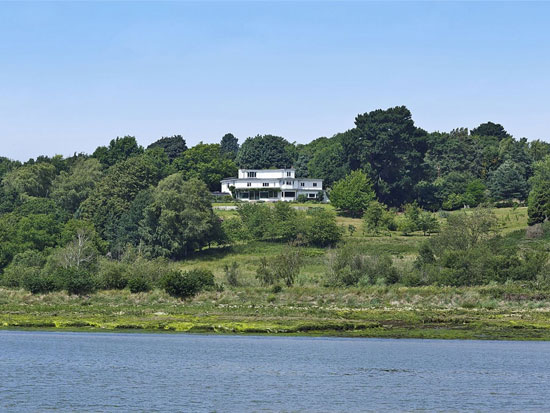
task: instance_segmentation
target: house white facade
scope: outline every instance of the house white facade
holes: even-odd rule
[[[230,194],[236,199],[244,201],[292,201],[297,200],[300,195],[304,195],[307,199],[324,199],[324,195],[322,183],[322,179],[300,178],[295,178],[295,169],[270,169],[266,170],[248,169],[239,169],[238,173],[238,177],[226,178],[221,181],[221,192]]]

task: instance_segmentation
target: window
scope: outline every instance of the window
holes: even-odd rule
[[[264,186],[262,187],[268,187],[269,185],[269,183],[265,183],[265,181],[262,185]]]
[[[240,192],[239,194],[239,198],[244,199],[248,199],[249,197],[249,193],[247,192]]]
[[[251,185],[251,183],[249,182],[247,182],[247,187],[250,187]]]
[[[247,172],[247,176],[250,178],[255,178],[256,176],[256,172]]]
[[[286,185],[292,185],[292,182],[290,181],[286,181]]]
[[[308,198],[314,198],[317,196],[313,193],[308,193]]]
[[[284,197],[287,198],[294,198],[295,196],[295,192],[291,191],[291,192],[286,191],[288,192],[284,192]]]
[[[313,184],[313,187],[317,187],[317,183],[315,181]]]
[[[292,175],[291,172],[286,172],[286,176],[289,177],[293,176]]]
[[[265,198],[269,198],[269,193],[267,191],[264,191],[260,192],[260,198],[265,199]]]
[[[300,183],[301,187],[304,187],[306,185],[304,184],[306,183],[302,182]]]

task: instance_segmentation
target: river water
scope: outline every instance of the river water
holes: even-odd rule
[[[79,412],[251,412],[467,411],[550,411],[550,342],[510,342],[274,337],[165,334],[75,333],[0,331],[0,412],[39,412],[56,411]]]

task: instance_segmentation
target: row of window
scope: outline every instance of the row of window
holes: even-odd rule
[[[250,178],[256,178],[257,174],[256,172],[247,172],[247,177]],[[292,177],[292,172],[286,172],[286,177]]]
[[[261,199],[278,198],[278,193],[274,191],[262,191],[258,192],[239,192],[237,196],[241,199],[245,199],[256,200]],[[282,194],[284,198],[295,198],[296,194],[294,191],[287,191]],[[307,196],[309,198],[315,198],[317,194],[313,193],[308,193]]]
[[[248,199],[252,200],[265,199],[274,198],[274,199],[278,198],[278,193],[274,191],[261,191],[259,192],[239,192],[238,194],[238,198],[243,199]]]
[[[269,183],[267,182],[265,182],[261,184],[263,185],[261,186],[265,187],[269,187]],[[290,181],[286,181],[286,185],[292,185],[292,182]],[[303,182],[301,182],[300,185],[301,187],[305,187],[305,183]],[[251,187],[252,185],[252,183],[248,182],[247,185],[247,187]],[[317,187],[317,183],[315,181],[313,184],[313,187]]]

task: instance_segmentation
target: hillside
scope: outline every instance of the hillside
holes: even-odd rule
[[[44,295],[33,295],[20,290],[0,289],[0,324],[8,328],[60,328],[64,329],[174,331],[237,333],[321,334],[369,337],[479,338],[484,339],[550,339],[550,289],[544,284],[535,292],[529,283],[490,284],[486,286],[468,287],[381,285],[338,288],[324,286],[323,280],[330,249],[303,247],[304,262],[293,286],[274,289],[263,287],[256,278],[256,271],[262,257],[274,258],[286,248],[284,243],[256,241],[224,248],[214,247],[204,250],[192,259],[176,264],[181,270],[204,268],[213,271],[218,285],[223,285],[223,289],[203,292],[183,302],[159,290],[134,294],[126,290],[119,291],[111,290],[80,296],[57,292]],[[390,254],[399,265],[406,265],[416,257],[419,245],[427,238],[418,232],[405,237],[396,232],[374,237],[363,236],[360,230],[345,237],[346,241],[360,244],[365,250],[378,254]],[[526,245],[543,242],[525,240],[526,208],[504,208],[497,211],[502,231],[510,241]],[[233,287],[227,284],[223,267],[233,262],[239,263],[239,286]],[[338,218],[339,225],[360,225],[360,219]],[[223,211],[222,215],[236,213]]]

